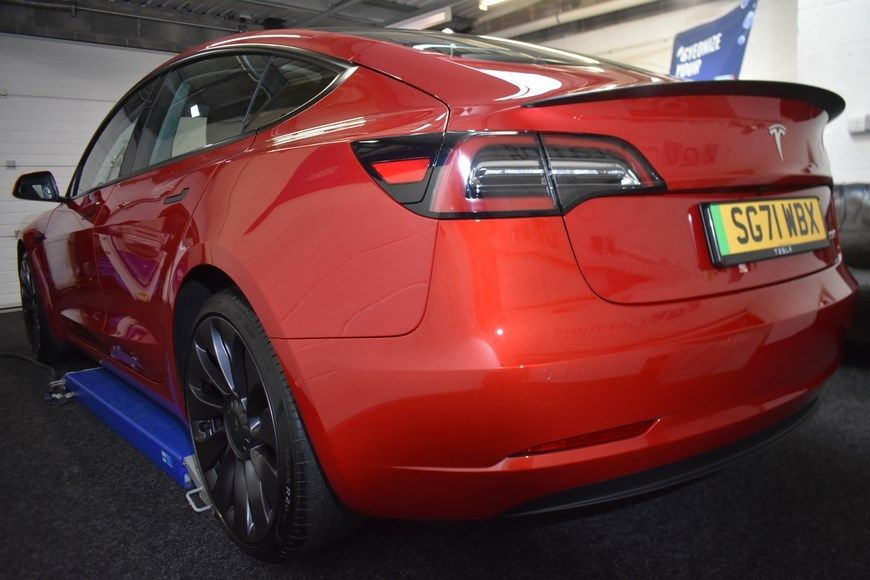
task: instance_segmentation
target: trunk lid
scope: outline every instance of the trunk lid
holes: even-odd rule
[[[534,123],[537,130],[581,132],[619,137],[634,146],[651,164],[667,185],[666,192],[641,195],[619,195],[589,199],[567,213],[564,219],[577,261],[592,289],[603,298],[617,303],[647,303],[689,299],[768,285],[812,273],[835,263],[838,256],[837,239],[831,239],[827,246],[809,251],[782,249],[787,255],[725,267],[714,266],[714,255],[702,212],[705,204],[757,200],[768,208],[772,199],[817,198],[824,221],[819,226],[826,239],[834,234],[829,167],[821,136],[828,118],[838,113],[837,101],[801,100],[778,83],[782,95],[763,90],[756,94],[737,83],[722,83],[724,90],[680,93],[669,87],[661,96],[629,95],[619,98],[619,88],[605,101],[603,92],[592,100],[557,101],[532,109],[539,115]]]

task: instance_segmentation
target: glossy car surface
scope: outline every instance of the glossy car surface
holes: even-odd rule
[[[25,229],[19,250],[31,259],[47,321],[57,337],[112,365],[186,421],[180,366],[199,305],[229,284],[239,289],[260,321],[282,365],[323,473],[341,502],[355,512],[379,517],[482,518],[497,516],[550,495],[681,462],[761,432],[809,406],[838,361],[857,286],[843,266],[834,223],[830,173],[821,132],[837,108],[836,96],[805,87],[775,83],[705,83],[691,89],[645,72],[547,49],[553,58],[507,58],[490,43],[478,50],[452,51],[449,37],[368,32],[266,31],[230,37],[176,57],[151,77],[220,55],[274,54],[332,71],[319,91],[264,124],[161,159],[159,126],[140,164],[145,121],[134,123],[131,144],[115,178],[89,189],[73,183],[68,201]],[[724,267],[713,264],[701,212],[702,203],[791,198],[817,198],[831,240],[822,248]],[[638,182],[625,189],[585,190],[570,202],[515,193],[477,199],[466,186],[468,160],[491,143],[516,154],[543,191],[566,187],[550,169],[581,150],[632,166]],[[121,101],[147,111],[161,94],[146,82]],[[378,162],[407,161],[394,177],[378,172]],[[424,177],[406,177],[422,155]],[[458,197],[447,196],[451,178],[461,180]],[[781,141],[773,142],[772,125],[788,127]],[[503,40],[504,52],[531,50]]]

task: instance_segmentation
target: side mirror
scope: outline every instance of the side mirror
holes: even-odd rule
[[[52,173],[48,171],[41,171],[22,175],[16,180],[13,191],[13,197],[20,199],[34,201],[46,201],[58,203],[62,201],[56,181]]]

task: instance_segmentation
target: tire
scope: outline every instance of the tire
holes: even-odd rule
[[[282,367],[258,318],[236,290],[224,290],[208,299],[197,316],[187,352],[184,376],[186,406],[195,453],[213,511],[234,541],[253,557],[268,561],[280,561],[326,545],[342,537],[357,525],[359,518],[342,505],[329,486],[320,468],[303,425]]]
[[[54,363],[63,360],[68,354],[68,349],[56,339],[48,324],[33,276],[33,271],[29,260],[26,254],[22,253],[19,257],[19,279],[23,319],[28,340],[32,353],[37,360],[46,363]]]

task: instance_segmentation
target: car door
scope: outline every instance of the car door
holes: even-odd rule
[[[146,384],[170,402],[175,399],[167,375],[172,345],[171,310],[168,300],[167,276],[192,213],[218,167],[245,151],[253,140],[253,133],[244,128],[249,105],[270,55],[266,54],[225,54],[182,64],[164,74],[149,111],[136,134],[136,150],[131,165],[131,175],[119,183],[109,197],[95,230],[96,251],[106,314],[104,333],[111,344],[110,357],[147,380]]]
[[[123,163],[137,120],[146,107],[154,83],[148,83],[132,93],[112,112],[93,138],[77,169],[68,193],[68,199],[52,213],[44,233],[44,252],[49,289],[55,310],[61,321],[74,336],[101,351],[105,350],[102,332],[105,316],[93,239],[94,226],[105,217],[107,209],[106,203],[122,174]]]

